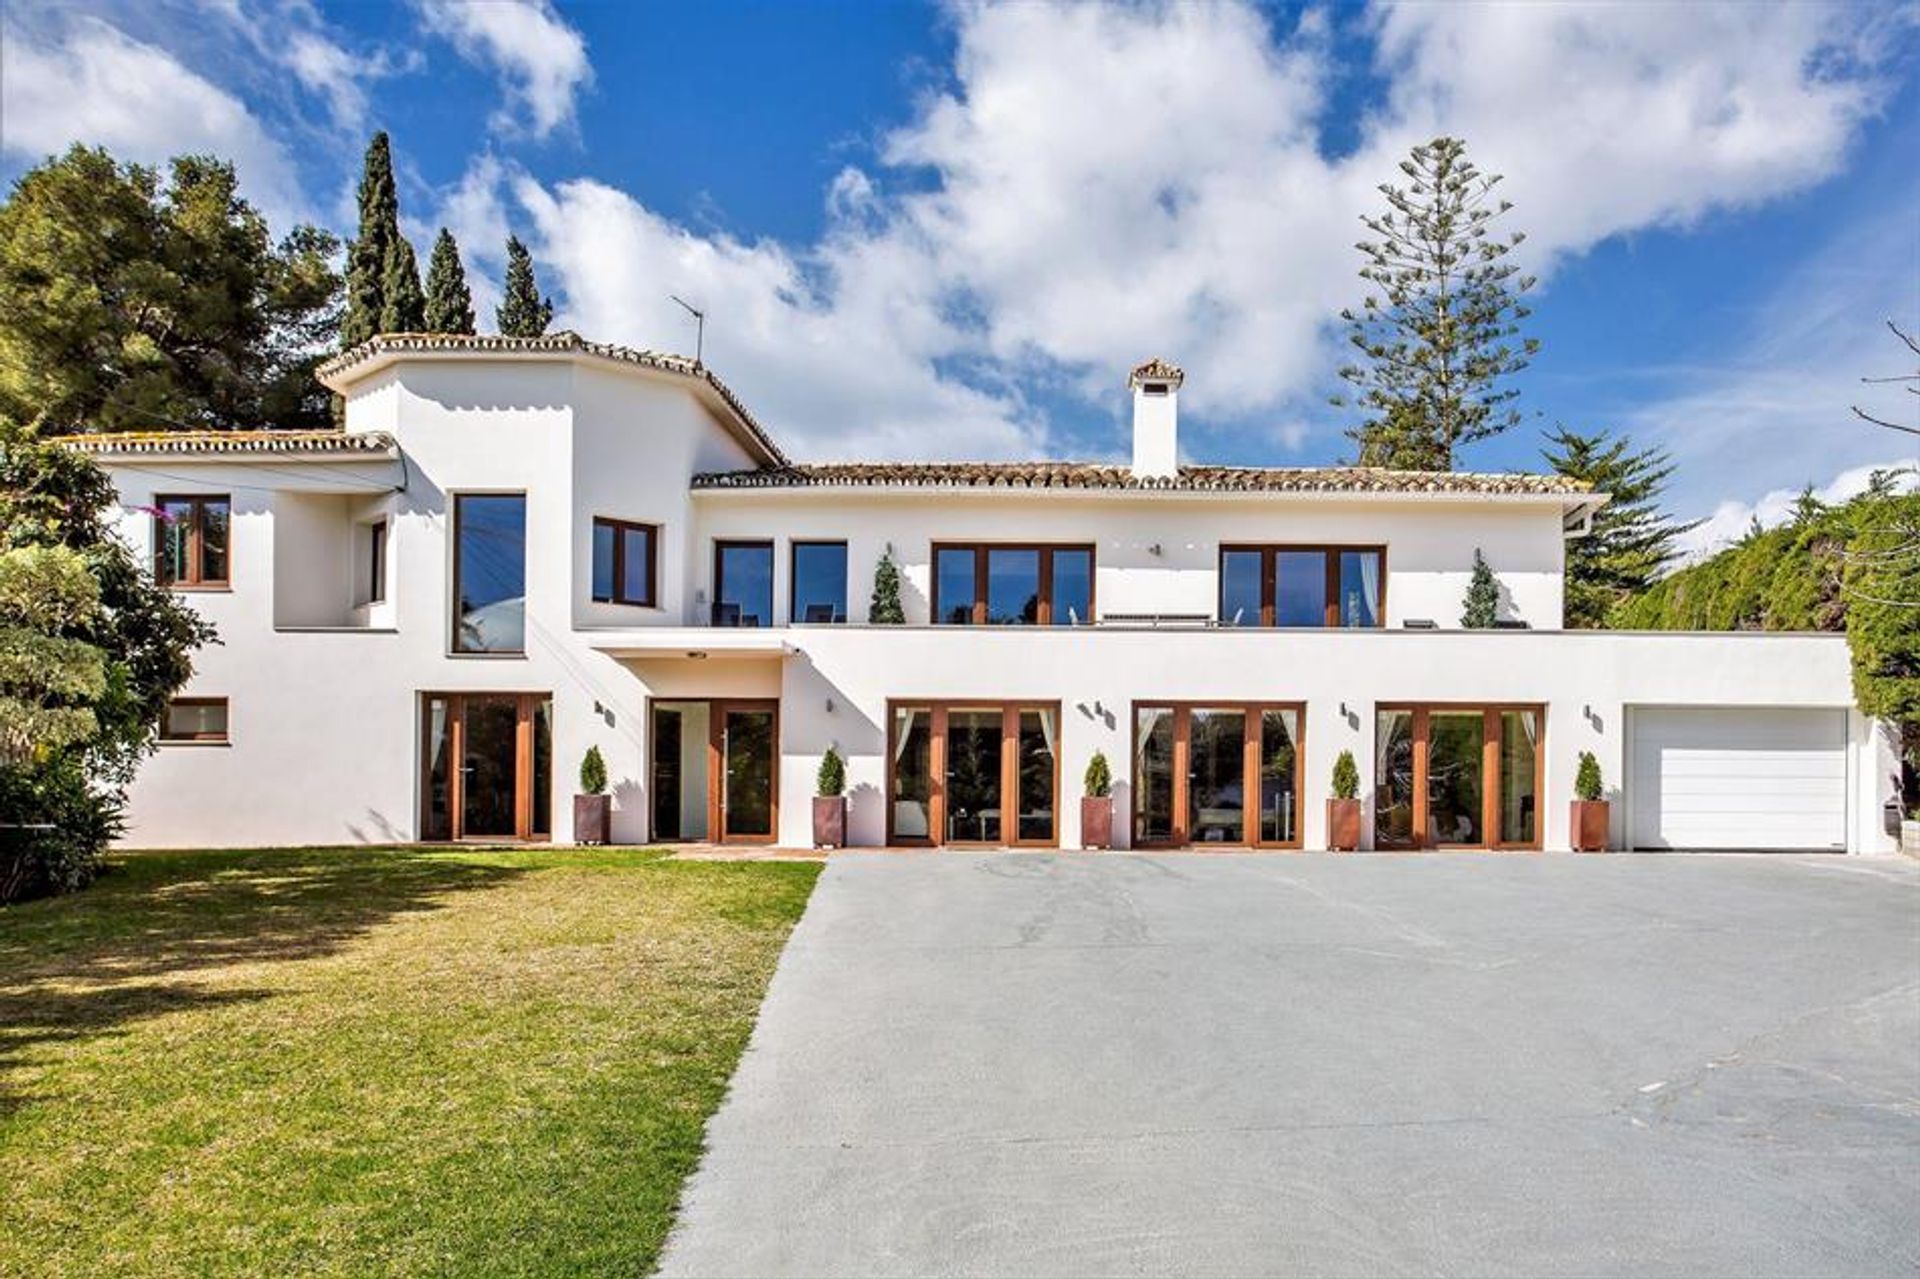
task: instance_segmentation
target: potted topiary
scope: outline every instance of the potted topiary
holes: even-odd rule
[[[1601,770],[1595,755],[1589,751],[1582,751],[1579,757],[1574,789],[1576,797],[1570,804],[1570,842],[1575,852],[1602,852],[1607,848],[1610,820],[1610,804],[1603,798],[1604,788]]]
[[[1359,778],[1357,766],[1350,750],[1343,750],[1338,757],[1332,773],[1333,796],[1327,801],[1327,839],[1329,850],[1349,852],[1357,850],[1361,835],[1361,810],[1358,798]]]
[[[830,747],[821,760],[817,776],[816,796],[812,802],[812,820],[814,847],[836,849],[845,847],[846,811],[844,763],[834,748]]]
[[[1081,843],[1084,850],[1112,849],[1113,810],[1110,767],[1103,752],[1097,750],[1089,761],[1084,776],[1084,793],[1081,802]]]
[[[606,793],[608,780],[605,762],[598,745],[588,748],[580,766],[579,777],[581,793],[575,796],[573,824],[575,840],[580,843],[607,844],[610,838],[611,797]]]

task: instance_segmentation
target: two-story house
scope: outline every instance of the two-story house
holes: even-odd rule
[[[1555,476],[1194,465],[1179,460],[1179,369],[1156,361],[1134,370],[1132,463],[795,464],[712,372],[694,362],[557,335],[541,338],[385,336],[333,359],[321,378],[345,399],[345,430],[76,437],[117,482],[125,534],[220,630],[132,791],[128,842],[148,846],[569,838],[577,765],[599,745],[614,780],[617,840],[808,845],[814,772],[830,745],[847,759],[851,843],[869,846],[1078,847],[1080,775],[1096,750],[1112,761],[1119,842],[1136,847],[1323,848],[1329,776],[1342,750],[1360,763],[1368,848],[1565,848],[1577,755],[1593,750],[1610,782],[1616,847],[1880,849],[1896,765],[1884,732],[1853,709],[1844,639],[1828,635],[1570,632],[1561,629],[1564,550],[1606,498]],[[1459,626],[1475,552],[1498,576],[1501,622],[1493,631]],[[875,573],[884,556],[899,568],[904,625],[869,624]]]

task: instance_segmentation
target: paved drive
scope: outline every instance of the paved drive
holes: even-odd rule
[[[1920,865],[1838,857],[837,855],[784,956],[663,1263],[667,1275],[1036,1274],[1920,1274]]]

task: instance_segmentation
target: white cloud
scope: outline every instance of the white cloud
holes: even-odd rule
[[[1707,519],[1679,539],[1682,565],[1707,557],[1742,538],[1756,520],[1763,527],[1774,527],[1790,519],[1803,489],[1774,489],[1753,502],[1730,500],[1721,502]],[[1899,472],[1896,490],[1904,492],[1920,491],[1920,473],[1911,459],[1849,468],[1813,490],[1815,495],[1823,504],[1839,504],[1865,491],[1875,471]]]
[[[278,227],[288,226],[307,207],[291,163],[283,148],[239,99],[188,69],[165,50],[132,39],[114,26],[95,18],[79,18],[68,24],[61,38],[47,40],[10,25],[0,31],[0,145],[8,154],[34,161],[77,142],[108,147],[118,158],[156,164],[187,151],[208,151],[233,160],[247,196]]]
[[[548,0],[416,0],[426,29],[450,40],[468,60],[495,66],[506,79],[512,104],[526,114],[532,135],[541,139],[574,119],[576,96],[593,81],[584,38],[561,18]],[[497,128],[514,124],[513,112],[503,110],[495,119]]]

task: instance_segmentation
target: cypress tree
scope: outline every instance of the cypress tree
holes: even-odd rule
[[[874,624],[904,624],[905,618],[900,595],[901,584],[899,573],[890,553],[884,553],[876,568],[870,604],[869,623]]]
[[[1471,579],[1465,598],[1462,626],[1469,629],[1493,629],[1498,617],[1499,593],[1497,581],[1480,550],[1476,547]]]
[[[354,347],[379,333],[386,308],[386,283],[394,242],[399,239],[397,202],[388,135],[383,131],[376,133],[367,148],[358,192],[359,230],[348,251],[347,305],[340,332],[342,348]]]
[[[383,283],[384,298],[379,331],[388,333],[419,332],[424,329],[425,300],[419,278],[416,259],[410,243],[404,236],[396,233],[391,243]]]
[[[538,337],[544,335],[551,320],[553,310],[551,301],[540,296],[530,253],[515,236],[510,236],[507,245],[507,262],[503,299],[496,311],[496,324],[501,335],[515,337]]]
[[[1605,628],[1616,607],[1650,588],[1679,554],[1675,541],[1698,523],[1676,523],[1660,508],[1660,498],[1675,467],[1661,449],[1632,451],[1628,440],[1601,433],[1583,434],[1561,427],[1549,436],[1544,458],[1556,473],[1587,482],[1595,492],[1610,494],[1610,501],[1592,517],[1590,533],[1567,540],[1565,625],[1571,628]]]
[[[471,296],[456,242],[450,231],[443,227],[439,232],[431,255],[426,288],[424,332],[447,334],[472,334],[476,330]]]

